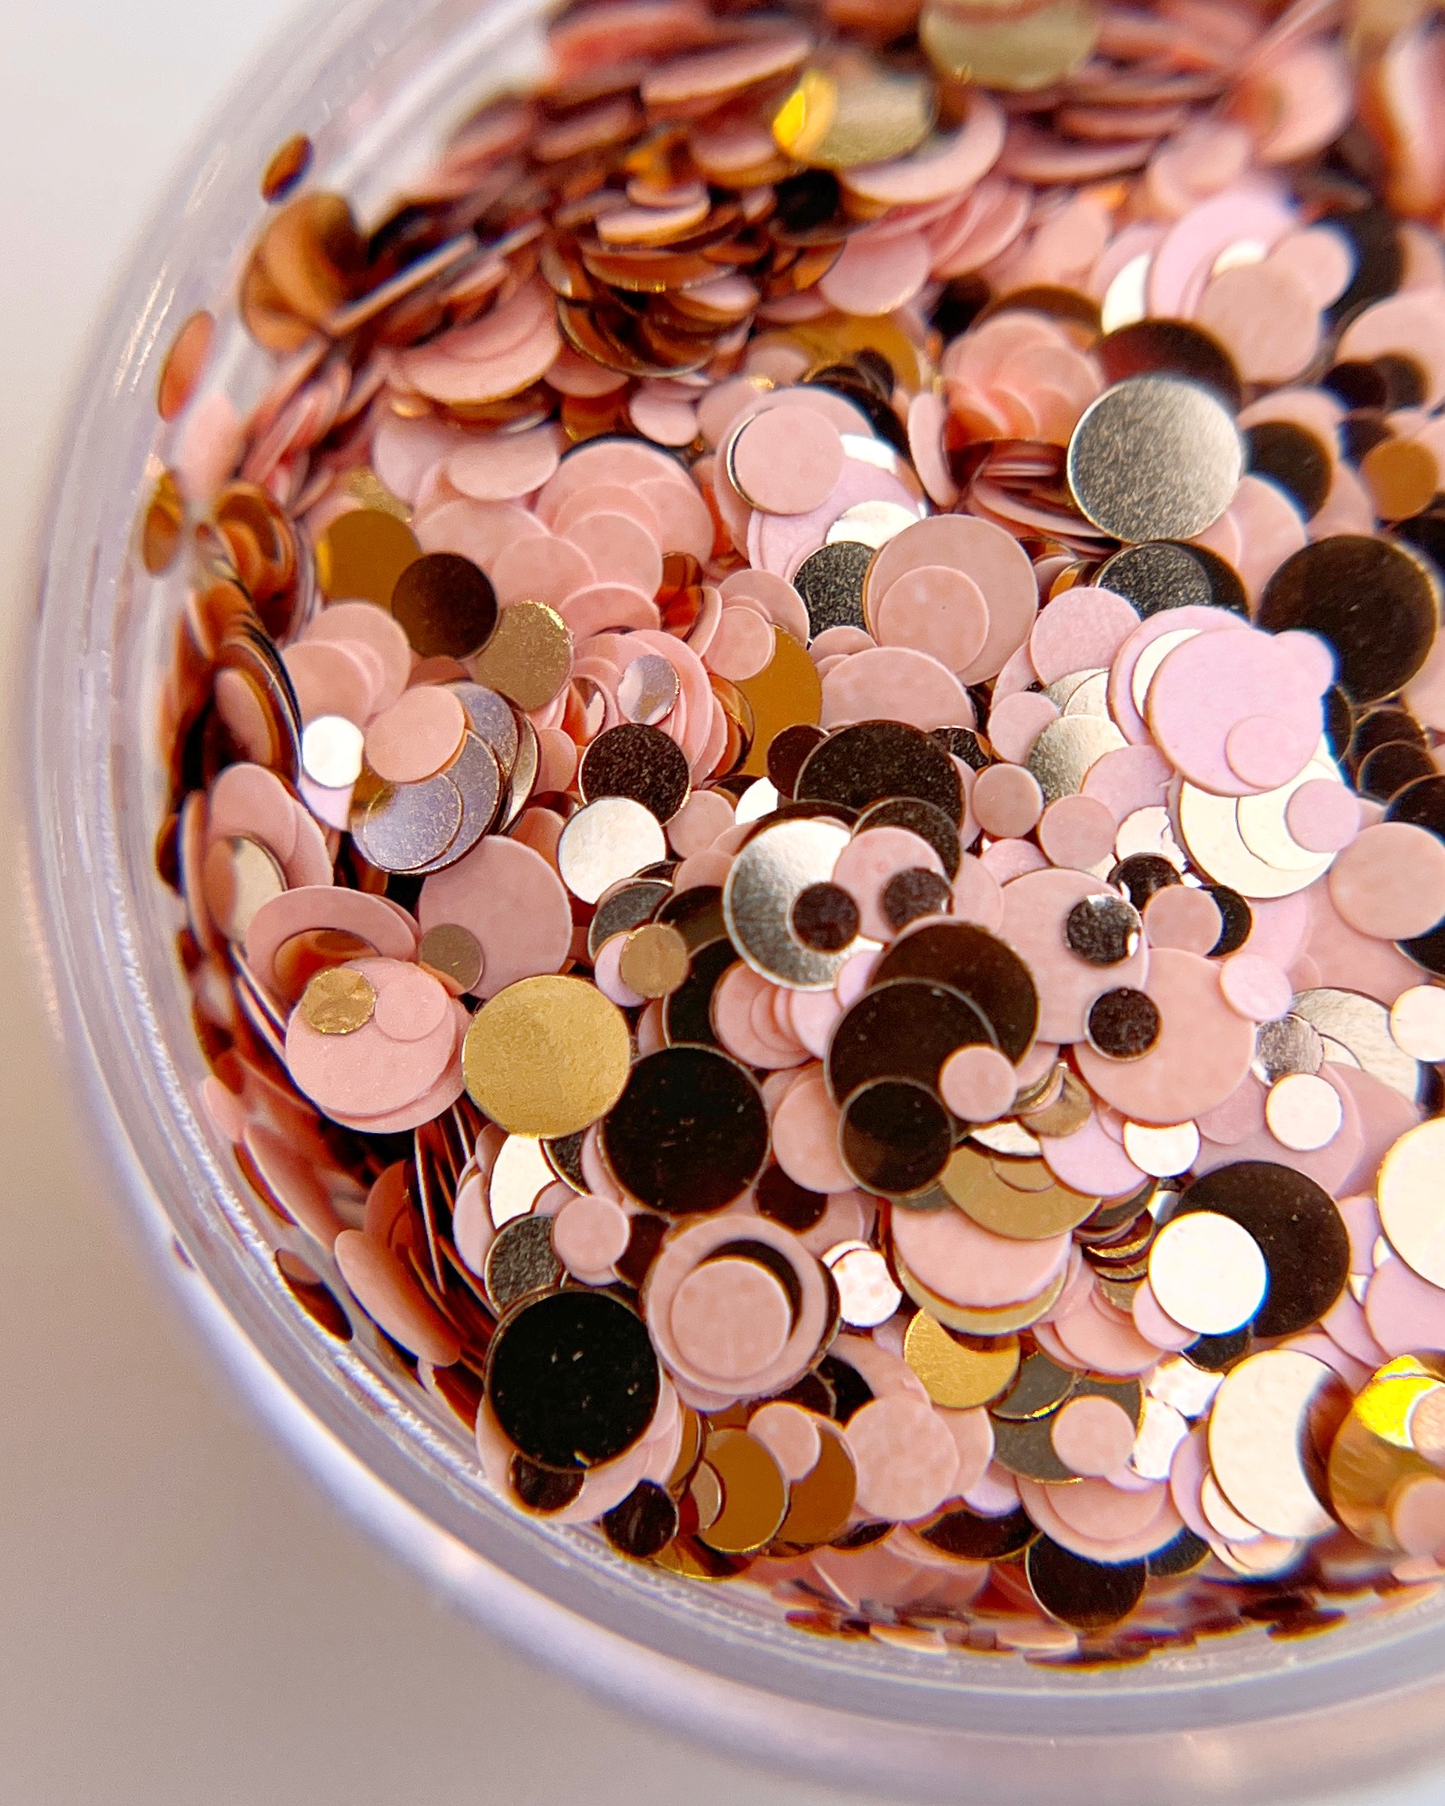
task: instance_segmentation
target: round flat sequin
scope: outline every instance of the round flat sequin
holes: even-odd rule
[[[720,1210],[742,1194],[760,1174],[769,1148],[767,1115],[757,1085],[742,1067],[719,1052],[704,1047],[674,1046],[638,1060],[602,1126],[601,1147],[611,1172],[629,1194],[643,1204],[670,1215]]]
[[[1122,540],[1188,539],[1213,524],[1228,506],[1243,470],[1243,449],[1233,421],[1215,394],[1203,386],[1164,376],[1137,376],[1115,385],[1083,415],[1069,443],[1068,480],[1081,509],[1096,526]]]
[[[468,1091],[480,1109],[511,1134],[553,1137],[567,1135],[598,1120],[620,1098],[628,1077],[630,1049],[626,1023],[617,1007],[582,980],[569,977],[537,977],[522,980],[494,996],[472,1019],[462,1055]]]
[[[400,573],[391,596],[391,611],[404,630],[411,648],[422,658],[442,656],[464,661],[480,652],[495,630],[498,618],[496,596],[488,576],[467,558],[439,551],[422,556]]]
[[[626,1305],[605,1294],[566,1291],[525,1303],[499,1326],[487,1353],[487,1395],[501,1428],[522,1453],[545,1467],[564,1470],[591,1467],[615,1458],[641,1438],[656,1408],[660,1382],[658,1363],[642,1322]]]

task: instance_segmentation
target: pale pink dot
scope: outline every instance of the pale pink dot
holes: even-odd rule
[[[1406,1483],[1393,1499],[1390,1511],[1390,1527],[1403,1550],[1410,1556],[1437,1556],[1445,1545],[1445,1479],[1422,1475]]]
[[[786,1008],[790,1028],[796,1039],[818,1059],[825,1057],[832,1030],[842,1011],[836,991],[796,992],[788,993]]]
[[[908,869],[923,869],[942,875],[942,864],[936,851],[918,835],[901,827],[865,828],[848,843],[835,864],[831,880],[851,894],[859,908],[861,933],[874,940],[889,940],[896,931],[883,915],[883,899],[889,879]]]
[[[743,1381],[779,1358],[792,1328],[788,1298],[780,1281],[763,1265],[745,1258],[723,1257],[696,1267],[679,1285],[670,1308],[669,1325],[681,1357],[702,1374],[725,1383]]]
[[[447,1017],[449,996],[439,980],[417,966],[397,965],[377,984],[373,1019],[382,1033],[392,1040],[406,1042],[419,1041],[434,1033]]]
[[[548,727],[538,730],[538,770],[535,789],[538,795],[554,792],[564,792],[569,788],[576,773],[578,758],[576,743],[561,728]]]
[[[466,716],[461,701],[453,691],[439,686],[422,686],[405,691],[398,701],[371,722],[365,737],[366,762],[387,783],[419,782],[441,770],[457,752],[466,730]]]
[[[611,936],[599,950],[594,965],[594,982],[600,991],[622,1009],[640,1006],[645,1000],[624,983],[620,975],[620,961],[627,939],[625,934],[619,933]]]
[[[1112,812],[1100,801],[1082,794],[1061,797],[1046,808],[1038,825],[1038,842],[1050,861],[1057,866],[1088,870],[1112,857],[1116,826]]]
[[[1329,873],[1329,897],[1342,920],[1360,933],[1380,939],[1399,941],[1425,934],[1445,915],[1445,843],[1428,830],[1401,822],[1383,822],[1364,829],[1339,855]]]
[[[1041,609],[1030,635],[1029,652],[1040,681],[1047,685],[1072,672],[1107,667],[1126,638],[1140,626],[1138,614],[1124,598],[1107,589],[1079,586],[1062,592]]]
[[[847,1009],[862,996],[881,954],[875,951],[867,951],[854,956],[841,967],[835,981],[835,993],[842,1008]]]
[[[771,661],[775,648],[773,626],[762,612],[742,602],[735,602],[725,606],[704,661],[710,670],[732,682],[742,682],[760,673]]]
[[[871,317],[890,313],[911,301],[928,280],[933,257],[926,238],[919,232],[904,232],[881,240],[860,232],[846,242],[842,254],[818,284],[818,293],[833,307],[843,312]]]
[[[801,1077],[779,1104],[772,1123],[773,1157],[791,1179],[806,1189],[824,1193],[850,1191],[853,1180],[843,1165],[838,1150],[839,1114],[828,1092],[820,1069]]]
[[[1197,1336],[1197,1332],[1179,1325],[1162,1310],[1146,1278],[1135,1293],[1131,1311],[1135,1327],[1147,1342],[1162,1350],[1177,1351],[1188,1346]]]
[[[1039,735],[1061,714],[1058,706],[1047,696],[1035,691],[1021,691],[995,702],[989,713],[987,730],[989,739],[1000,758],[1022,766]]]
[[[981,1515],[995,1517],[1005,1515],[1019,1507],[1019,1490],[1014,1476],[996,1462],[991,1462],[979,1480],[961,1492],[962,1501]]]
[[[625,515],[604,511],[573,521],[565,539],[581,552],[599,579],[633,585],[647,595],[655,595],[662,577],[662,554],[654,537],[647,529]],[[568,591],[582,586],[574,581]]]
[[[1275,1021],[1288,1012],[1294,994],[1288,974],[1271,962],[1255,954],[1240,952],[1225,960],[1220,967],[1220,985],[1224,1000],[1235,1013],[1255,1022]]]
[[[989,845],[979,857],[980,862],[1001,887],[1022,876],[1048,868],[1048,861],[1040,849],[1030,839],[1004,838]]]
[[[724,886],[732,861],[731,855],[709,849],[689,856],[680,863],[673,876],[674,889],[678,894],[690,889],[707,886]]]
[[[1368,1328],[1378,1344],[1391,1357],[1424,1351],[1445,1351],[1445,1292],[1414,1273],[1402,1259],[1392,1255],[1376,1268],[1365,1295],[1364,1307]]]
[[[625,1250],[629,1241],[630,1220],[620,1205],[612,1200],[587,1194],[573,1196],[560,1207],[553,1220],[552,1241],[555,1254],[571,1272],[578,1275],[595,1275],[609,1269]]]
[[[802,1407],[783,1401],[774,1401],[764,1405],[748,1419],[747,1431],[767,1448],[790,1483],[801,1480],[816,1466],[821,1450],[821,1438],[816,1419]]]
[[[1313,779],[1299,787],[1289,798],[1285,811],[1285,820],[1290,834],[1304,851],[1322,854],[1342,851],[1353,840],[1360,829],[1361,814],[1357,797],[1343,784],[1326,779]]]
[[[1016,838],[1028,834],[1038,822],[1042,813],[1043,797],[1039,784],[1030,772],[1018,765],[996,764],[979,773],[972,792],[973,812],[982,830],[995,839]]]
[[[1054,1451],[1062,1462],[1075,1473],[1085,1477],[1102,1478],[1125,1466],[1133,1446],[1136,1431],[1133,1421],[1118,1403],[1102,1397],[1088,1396],[1069,1400],[1053,1419],[1050,1434]]]
[[[1001,885],[991,871],[976,856],[965,854],[961,858],[959,871],[954,886],[952,914],[959,919],[973,923],[990,932],[997,932],[1003,920],[1003,901]]]
[[[948,566],[925,566],[899,575],[877,606],[873,625],[880,645],[909,647],[930,654],[953,671],[963,670],[978,655],[987,636],[989,621],[987,602],[979,585],[963,572]]]
[[[1017,1076],[1012,1065],[1002,1053],[984,1046],[969,1046],[957,1050],[944,1063],[940,1076],[940,1093],[947,1107],[966,1122],[987,1123],[1002,1117],[1011,1107],[1017,1088]]]
[[[1175,884],[1156,892],[1146,905],[1142,919],[1150,946],[1171,948],[1207,956],[1219,939],[1223,924],[1220,910],[1212,897],[1202,889]]]
[[[845,453],[839,430],[823,411],[800,402],[758,414],[738,431],[732,450],[732,466],[739,490],[753,506],[773,514],[806,514],[828,500],[842,473]]]
[[[682,858],[707,851],[722,833],[733,826],[734,810],[730,800],[723,791],[695,790],[667,825],[667,834],[674,851]]]
[[[929,1403],[900,1393],[869,1401],[851,1419],[843,1431],[857,1470],[857,1503],[860,1510],[872,1516],[903,1522],[918,1520],[937,1509],[950,1494],[959,1462],[958,1449],[951,1434]]]
[[[1244,782],[1265,790],[1284,784],[1299,772],[1308,755],[1308,750],[1287,725],[1271,717],[1255,715],[1236,723],[1226,736],[1225,751],[1231,770]]]
[[[1051,1172],[1065,1184],[1088,1195],[1103,1197],[1120,1197],[1135,1191],[1144,1183],[1145,1174],[1128,1159],[1121,1146],[1111,1138],[1094,1115],[1089,1121],[1068,1137],[1040,1138],[1042,1155]]]

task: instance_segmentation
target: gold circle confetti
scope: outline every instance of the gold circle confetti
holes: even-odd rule
[[[316,578],[324,594],[331,600],[368,600],[389,609],[394,588],[403,571],[421,556],[421,548],[410,528],[392,514],[372,509],[359,509],[342,514],[332,521],[316,545]]]
[[[618,1100],[627,1081],[631,1052],[627,1024],[620,1010],[585,980],[563,976],[541,976],[518,981],[487,1002],[473,1018],[463,1046],[463,1069],[468,1092],[478,1107],[509,1134],[536,1137],[560,1137],[584,1129],[604,1115]]]
[[[904,1339],[904,1357],[935,1403],[948,1409],[966,1409],[984,1405],[1001,1396],[1015,1380],[1021,1358],[1017,1336],[1002,1336],[994,1340],[961,1338],[952,1334],[922,1309],[911,1320]]]
[[[629,935],[621,953],[619,971],[623,984],[640,996],[653,999],[671,995],[685,980],[691,967],[687,943],[677,929],[663,923],[650,923],[639,928]]]
[[[342,966],[323,970],[312,978],[303,994],[300,1006],[303,1018],[312,1029],[325,1035],[348,1035],[362,1028],[372,1017],[376,1003],[376,992],[366,976],[353,968]]]
[[[495,629],[484,649],[469,663],[475,682],[495,690],[525,710],[540,709],[554,698],[571,674],[573,649],[571,633],[556,610],[537,602],[520,601],[502,610]]]

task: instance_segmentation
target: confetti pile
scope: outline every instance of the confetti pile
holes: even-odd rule
[[[212,373],[230,315],[196,314],[177,333],[158,388],[165,462],[141,508],[139,557],[187,594],[162,725],[175,787],[157,864],[182,897],[209,1116],[266,1207],[279,1301],[372,1351],[419,1407],[475,1440],[478,1486],[680,1576],[741,1581],[808,1631],[1059,1663],[1124,1661],[1262,1620],[1277,1637],[1322,1629],[1367,1593],[1426,1598],[1445,1560],[1445,655],[1437,558],[1445,554],[1445,158],[1423,122],[1445,97],[1445,29],[1423,7],[1175,0],[1137,11],[1085,1],[833,0],[776,15],[700,0],[611,0],[561,14],[538,91],[483,106],[378,221],[314,186],[306,138],[281,146],[261,182],[269,212],[233,303],[274,377],[246,409]]]

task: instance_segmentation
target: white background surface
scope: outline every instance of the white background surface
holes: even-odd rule
[[[456,1802],[667,1806],[821,1806],[825,1792],[751,1772],[624,1720],[521,1661],[439,1606],[335,1512],[242,1412],[159,1284],[136,1260],[49,1045],[23,947],[20,903],[12,877],[0,895],[0,1535],[0,1803],[49,1806],[443,1806]],[[29,552],[39,500],[89,325],[106,305],[108,279],[163,179],[222,90],[289,11],[287,0],[9,0],[0,45],[0,657],[23,685]],[[12,781],[2,818],[13,837],[19,812]],[[1445,1782],[1415,1796],[1439,1802]]]

